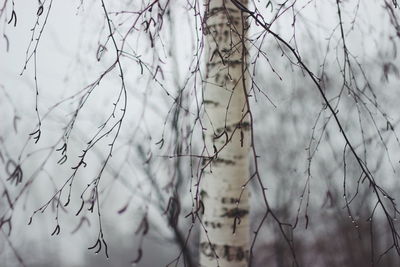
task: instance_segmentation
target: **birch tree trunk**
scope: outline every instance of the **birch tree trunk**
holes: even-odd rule
[[[249,193],[248,188],[244,186],[249,177],[249,163],[250,131],[248,116],[244,116],[247,110],[246,102],[245,83],[243,75],[245,60],[242,36],[245,31],[242,12],[228,0],[208,0],[205,16],[206,35],[205,39],[206,69],[206,81],[204,87],[204,98],[205,112],[203,121],[205,125],[206,156],[215,156],[211,161],[205,160],[205,171],[201,181],[201,196],[204,206],[203,224],[206,230],[202,229],[200,236],[200,265],[209,267],[214,266],[230,267],[247,266],[249,254]],[[242,4],[246,6],[248,0],[241,0]]]

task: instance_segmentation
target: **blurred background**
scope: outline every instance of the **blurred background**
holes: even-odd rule
[[[201,163],[198,157],[203,146],[200,123],[202,79],[204,72],[202,28],[203,3],[198,1],[105,1],[106,14],[101,1],[33,1],[29,2],[2,0],[0,4],[0,184],[0,266],[183,266],[197,261],[199,224],[192,222],[193,197]],[[352,146],[378,187],[373,186],[362,170],[315,85],[290,51],[251,18],[248,36],[250,84],[257,161],[271,208],[277,219],[267,216],[259,185],[252,181],[252,232],[252,266],[293,266],[294,259],[302,266],[400,266],[397,203],[400,196],[399,167],[400,76],[398,54],[400,35],[399,11],[395,1],[292,1],[250,1],[249,9],[259,14],[261,20],[271,25],[271,29],[289,43],[316,77],[325,95],[333,107]],[[122,52],[117,65],[114,41]],[[254,171],[254,158],[250,167]]]

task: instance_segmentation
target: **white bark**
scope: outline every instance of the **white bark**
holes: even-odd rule
[[[201,198],[205,207],[202,219],[207,232],[202,229],[200,239],[200,265],[209,267],[214,266],[230,267],[247,266],[249,254],[249,192],[247,187],[242,187],[249,178],[249,163],[250,131],[248,116],[243,117],[247,110],[244,83],[242,78],[243,66],[242,35],[243,31],[242,12],[229,0],[212,0],[207,3],[205,18],[206,31],[205,46],[205,52],[207,61],[206,80],[204,87],[204,97],[205,113],[203,121],[205,125],[206,156],[213,156],[217,150],[217,155],[208,165],[208,160],[204,160],[206,166],[204,175],[201,179]],[[247,1],[243,0],[240,2],[246,6]]]

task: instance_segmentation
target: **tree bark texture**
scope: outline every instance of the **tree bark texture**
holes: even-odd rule
[[[244,116],[247,111],[245,85],[243,71],[245,67],[245,53],[243,35],[246,29],[242,12],[229,0],[207,0],[204,20],[205,34],[206,79],[204,86],[204,104],[205,110],[203,121],[206,129],[204,133],[206,147],[205,156],[213,158],[204,160],[204,175],[201,179],[201,199],[204,205],[203,224],[206,230],[202,229],[200,236],[200,265],[210,267],[214,266],[231,267],[247,266],[249,254],[249,191],[245,185],[249,178],[250,129],[248,116]],[[247,5],[247,0],[240,0],[243,5]]]

